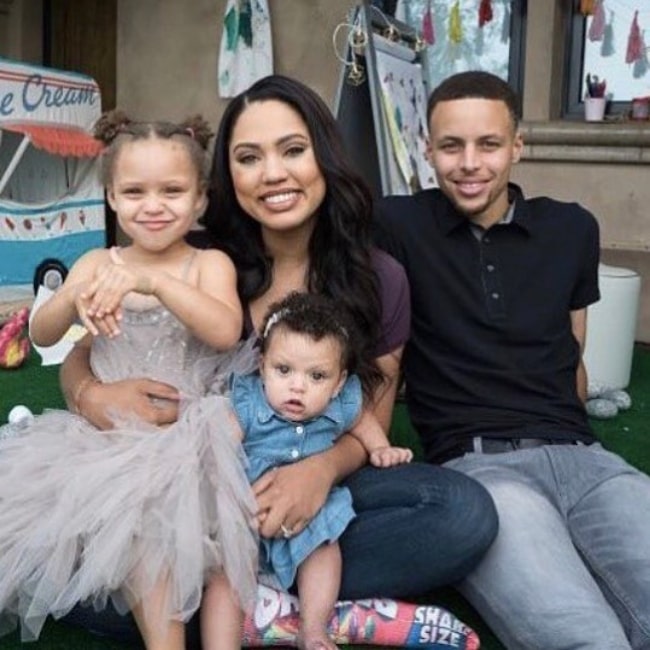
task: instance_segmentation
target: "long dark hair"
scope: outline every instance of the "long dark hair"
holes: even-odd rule
[[[335,119],[325,102],[313,91],[301,82],[281,75],[271,75],[260,80],[230,101],[223,115],[216,138],[212,169],[209,207],[202,221],[215,245],[228,253],[236,264],[240,297],[245,304],[263,294],[270,286],[273,260],[269,257],[263,243],[260,226],[237,202],[229,162],[229,149],[233,130],[240,115],[250,103],[274,100],[282,102],[294,109],[303,119],[312,141],[315,157],[326,184],[326,195],[321,205],[309,246],[308,291],[331,297],[342,304],[354,318],[360,331],[365,333],[362,358],[368,360],[358,373],[365,388],[377,386],[382,377],[374,361],[381,323],[381,307],[377,277],[372,263],[370,227],[372,216],[372,198],[366,183],[351,166]]]

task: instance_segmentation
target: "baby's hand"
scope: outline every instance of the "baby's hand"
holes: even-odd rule
[[[77,290],[75,298],[75,305],[80,321],[90,334],[94,336],[102,335],[111,338],[120,333],[119,322],[122,317],[121,308],[116,309],[113,313],[105,313],[101,318],[90,311],[91,300],[88,296],[88,285],[84,285]]]
[[[374,466],[384,468],[396,465],[410,462],[413,458],[413,453],[410,449],[390,446],[375,448],[369,455],[371,464]]]

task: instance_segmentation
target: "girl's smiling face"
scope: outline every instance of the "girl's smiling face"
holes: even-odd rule
[[[179,244],[185,246],[184,237],[206,207],[206,196],[196,168],[186,147],[173,139],[151,137],[123,143],[115,160],[112,179],[107,191],[107,198],[117,217],[118,223],[127,236],[131,238],[134,246],[143,250],[157,253]]]

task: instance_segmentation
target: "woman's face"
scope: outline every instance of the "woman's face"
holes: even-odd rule
[[[250,103],[236,120],[229,145],[229,165],[237,199],[242,209],[269,231],[286,232],[302,229],[312,232],[317,213],[326,193],[326,184],[316,159],[312,141],[307,126],[301,116],[292,107],[278,100],[266,100]]]

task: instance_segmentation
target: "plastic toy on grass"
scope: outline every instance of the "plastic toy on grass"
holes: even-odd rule
[[[8,369],[12,369],[17,368],[22,365],[29,355],[30,347],[30,342],[26,332],[26,327],[29,315],[29,309],[25,307],[14,314],[5,324],[0,331],[0,367]]]

